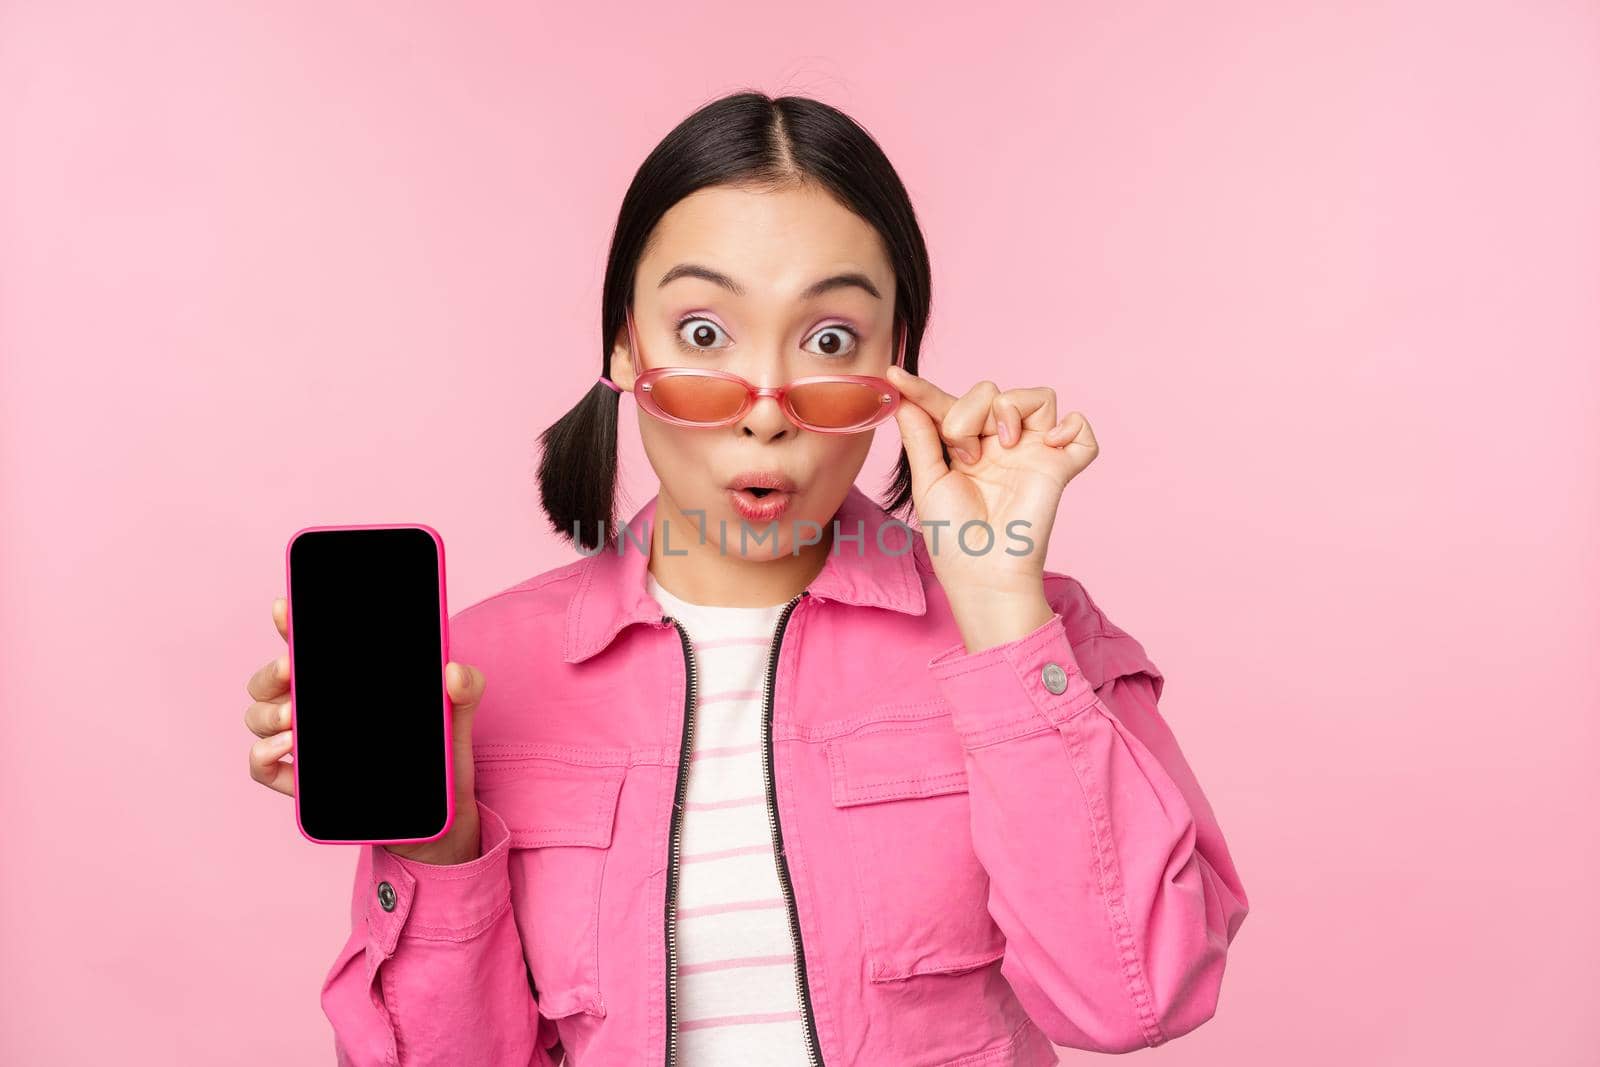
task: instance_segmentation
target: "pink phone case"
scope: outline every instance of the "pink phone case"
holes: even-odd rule
[[[306,533],[325,531],[391,529],[420,529],[429,534],[435,545],[438,563],[438,591],[441,658],[440,665],[441,679],[449,659],[449,635],[444,546],[441,536],[430,526],[420,523],[389,523],[310,526],[296,531],[289,540],[285,550],[287,640],[291,662],[290,697],[292,731],[297,720],[294,701],[293,624],[292,576],[290,569],[291,552],[296,539]],[[447,813],[443,828],[429,837],[373,840],[328,840],[315,837],[307,831],[300,817],[300,799],[298,733],[291,735],[291,753],[294,757],[296,822],[300,833],[308,840],[320,844],[408,844],[437,840],[447,834],[455,819],[452,725],[453,706],[446,690],[441,686],[446,771]]]

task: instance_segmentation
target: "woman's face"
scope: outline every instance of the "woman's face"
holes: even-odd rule
[[[776,386],[807,374],[884,374],[893,357],[895,278],[877,232],[822,190],[809,186],[764,192],[723,186],[700,190],[676,204],[659,222],[636,274],[633,311],[643,367],[688,366],[729,370],[760,386]],[[865,462],[875,429],[853,434],[820,434],[795,425],[772,397],[760,397],[740,421],[710,429],[674,426],[640,412],[642,445],[661,483],[661,515],[674,520],[688,510],[703,509],[707,541],[717,545],[719,524],[725,524],[727,553],[753,559],[791,552],[795,536],[826,539],[828,524]],[[732,487],[737,478],[753,472],[772,473],[793,483],[792,493],[745,494],[743,511]],[[630,390],[640,367],[630,356],[625,326],[615,340],[611,378]],[[777,538],[746,545],[740,523],[763,535],[775,520]],[[676,545],[699,533],[699,517],[691,517],[691,530],[671,532]],[[840,276],[847,277],[808,297],[807,289]]]

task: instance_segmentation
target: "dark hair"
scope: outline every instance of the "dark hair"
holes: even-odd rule
[[[673,205],[701,188],[725,184],[774,189],[810,181],[819,184],[880,233],[895,275],[896,324],[907,327],[904,369],[916,374],[920,345],[929,313],[931,281],[927,250],[908,195],[892,165],[872,136],[842,111],[810,98],[741,91],[703,105],[668,133],[641,164],[622,202],[608,258],[602,293],[602,374],[609,377],[613,340],[624,326],[636,271],[654,227]],[[593,552],[614,535],[619,394],[597,380],[578,403],[539,436],[542,452],[538,474],[542,505],[556,533]],[[903,445],[882,506],[909,522],[912,486],[908,459]]]

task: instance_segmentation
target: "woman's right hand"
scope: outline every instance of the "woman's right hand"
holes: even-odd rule
[[[474,764],[471,737],[473,714],[482,696],[485,683],[481,672],[454,661],[447,666],[446,677],[452,708],[452,746],[455,816],[447,834],[435,841],[383,846],[398,856],[432,864],[456,864],[476,859],[480,854],[480,830],[474,782]],[[253,702],[245,711],[245,725],[259,739],[252,743],[249,755],[249,771],[254,780],[285,795],[294,796],[294,767],[282,758],[290,752],[292,736],[289,656],[285,653],[273,658],[250,677],[245,688]],[[273,600],[272,615],[280,637],[287,644],[287,602],[281,597]]]

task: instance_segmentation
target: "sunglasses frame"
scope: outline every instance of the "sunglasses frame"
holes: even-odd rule
[[[731,372],[709,368],[679,367],[660,367],[642,370],[637,376],[632,390],[623,390],[605,378],[600,379],[618,392],[631,392],[642,409],[661,421],[691,428],[719,428],[733,424],[748,414],[759,397],[769,396],[775,399],[791,422],[811,432],[838,434],[854,434],[873,428],[890,418],[901,402],[901,392],[885,378],[872,375],[814,375],[798,378],[777,387],[761,387]],[[745,398],[735,413],[725,419],[712,422],[700,422],[678,418],[662,410],[653,397],[654,384],[669,377],[691,377],[719,379],[744,387]],[[870,418],[857,424],[840,428],[817,426],[800,417],[789,397],[791,391],[802,386],[817,383],[835,384],[842,383],[865,384],[886,396]],[[625,312],[631,347],[637,366],[643,367],[644,362],[630,307]],[[907,329],[902,325],[893,365],[903,366]]]

